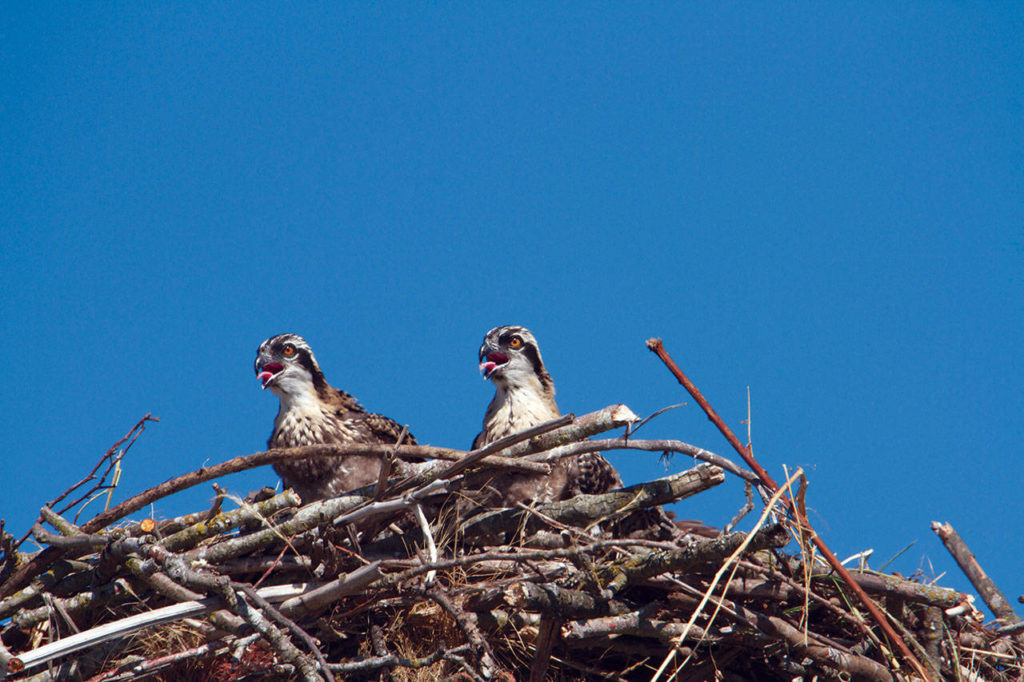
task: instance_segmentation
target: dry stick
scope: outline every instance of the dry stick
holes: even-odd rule
[[[694,627],[697,618],[710,598],[716,586],[730,565],[734,563],[752,541],[756,533],[764,524],[780,498],[796,478],[795,474],[783,487],[775,492],[758,521],[739,546],[725,561],[716,573],[700,602],[694,610],[683,631],[676,640],[672,649],[659,667],[651,681],[656,682],[674,658],[678,649],[690,628]],[[715,612],[710,618],[709,625],[713,622],[720,607],[716,607]],[[802,470],[798,469],[798,473],[802,473]],[[735,574],[736,567],[732,567]]]
[[[563,458],[589,452],[629,449],[659,452],[677,452],[711,464],[736,475],[747,481],[756,483],[760,481],[756,474],[743,468],[726,458],[701,448],[676,440],[659,439],[651,440],[640,440],[629,437],[597,440],[585,440],[565,445],[525,457],[526,461],[535,462],[553,462]]]
[[[64,638],[23,653],[17,657],[27,668],[39,665],[61,656],[93,646],[98,643],[127,635],[138,630],[206,613],[220,606],[221,600],[217,598],[205,598],[201,600],[182,602],[124,618]],[[292,596],[307,589],[306,585],[287,585],[265,588],[259,591],[264,598],[275,599]]]
[[[128,499],[111,509],[103,512],[81,526],[82,533],[92,534],[164,497],[225,475],[289,459],[306,459],[329,456],[365,455],[382,457],[396,450],[400,456],[416,458],[462,459],[465,453],[447,448],[407,445],[396,448],[392,445],[313,445],[293,448],[275,449],[238,457],[210,467],[206,467],[168,480]],[[51,546],[36,555],[8,578],[0,587],[0,600],[23,588],[32,577],[40,574],[64,554],[62,549]],[[547,466],[529,462],[519,462],[505,458],[494,458],[496,465],[533,471],[542,465],[544,473],[551,471]],[[489,463],[492,459],[487,457],[483,463]]]
[[[302,502],[294,490],[288,489],[283,492],[270,498],[254,504],[244,503],[236,509],[218,514],[163,538],[159,543],[171,551],[179,551],[194,547],[199,544],[202,540],[220,535],[241,525],[247,521],[253,520],[263,522],[280,511],[292,507],[298,507]]]
[[[49,565],[64,553],[60,548],[50,547],[45,550],[36,554],[33,558],[10,576],[0,587],[0,599],[10,596],[25,586],[31,577],[42,573]],[[96,478],[95,474],[104,461],[108,460],[121,445],[130,439],[132,443],[144,429],[146,421],[159,421],[158,417],[153,419],[148,412],[127,434],[110,448],[86,476],[46,505],[51,508],[84,484]],[[14,545],[15,549],[32,533],[31,529]],[[75,502],[61,510],[63,512],[81,500]],[[87,497],[96,489],[86,492]]]
[[[628,607],[621,601],[598,598],[588,592],[561,587],[555,583],[538,583],[526,582],[518,578],[501,593],[503,601],[515,612],[531,611],[553,616],[559,619],[577,619],[610,614],[619,615],[628,611]]]
[[[542,514],[559,522],[586,526],[595,520],[620,512],[628,505],[632,508],[660,505],[686,498],[724,482],[724,475],[721,469],[713,466],[701,466],[660,479],[614,490],[607,493],[589,495],[581,494],[571,499],[538,505],[537,510]],[[537,518],[517,508],[509,508],[480,514],[465,521],[460,529],[466,537],[488,535],[512,529],[525,521],[527,531],[544,526]]]
[[[373,499],[378,500],[382,499],[386,491],[388,480],[393,468],[395,459],[397,447],[401,445],[408,433],[408,426],[404,425],[395,442],[393,450],[386,456],[382,460],[375,491],[373,495]]]
[[[451,478],[460,473],[487,456],[533,437],[547,433],[572,423],[575,418],[574,414],[568,414],[505,437],[486,446],[468,454],[460,460],[445,468],[438,478]]]
[[[885,597],[893,597],[904,600],[947,608],[951,608],[974,599],[970,596],[952,589],[919,583],[899,578],[895,576],[859,571],[851,574],[854,580],[868,592],[879,594]],[[810,572],[810,577],[815,583],[834,579],[833,572],[824,572],[819,568]]]
[[[667,353],[661,340],[652,338],[647,341],[648,348],[658,356],[669,370],[699,404],[706,414],[761,480],[762,484],[769,488],[773,493],[779,490],[779,486],[756,460],[749,449],[742,444],[718,415],[697,388],[686,376]],[[897,647],[906,661],[914,668],[915,672],[927,680],[932,679],[926,669],[895,630],[883,613],[862,588],[857,584],[848,571],[820,537],[811,530],[811,539],[828,562],[849,586],[887,636]],[[784,503],[800,524],[807,529],[812,529],[809,520],[800,511],[790,498],[782,497]]]
[[[654,620],[645,616],[643,610],[614,616],[594,618],[587,620],[577,620],[566,624],[562,629],[562,636],[568,640],[577,640],[621,634],[626,634],[644,637],[654,637],[671,645],[675,641],[676,645],[685,638],[692,641],[718,638],[709,636],[705,629],[698,626],[685,626],[675,622]]]
[[[434,663],[450,654],[470,653],[471,647],[468,643],[449,649],[443,646],[432,654],[419,658],[403,658],[394,654],[365,658],[361,660],[344,663],[330,663],[331,672],[342,673],[356,673],[388,667],[407,667],[413,669],[423,668]]]
[[[995,616],[1009,625],[1019,620],[1008,600],[983,570],[966,544],[949,523],[943,524],[939,522],[933,522],[931,528],[938,536]]]
[[[310,651],[320,667],[327,682],[335,682],[333,675],[328,668],[328,664],[313,637],[269,602],[261,597],[252,586],[242,583],[231,581],[231,588],[243,593],[272,620],[291,631]]]
[[[74,613],[97,608],[130,591],[126,582],[120,578],[112,582],[96,586],[93,590],[87,590],[65,598],[52,597],[49,592],[43,592],[44,605],[33,609],[22,609],[16,612],[12,618],[12,622],[19,628],[23,630],[28,630],[34,625],[50,618],[53,614],[54,609],[61,609],[67,613]]]
[[[819,633],[811,632],[813,643],[809,643],[803,631],[797,628],[781,617],[762,614],[751,610],[747,605],[720,597],[709,599],[719,608],[738,622],[748,625],[752,629],[782,642],[795,654],[802,654],[826,667],[850,673],[858,680],[877,680],[881,682],[891,682],[892,676],[886,666],[864,656],[856,654],[845,647]],[[691,596],[706,594],[680,581],[675,582]],[[686,652],[686,647],[680,650]]]
[[[414,515],[417,521],[423,534],[428,551],[429,560],[432,564],[438,562],[438,551],[428,522],[420,504],[413,504]],[[432,584],[436,573],[432,571],[426,574],[424,585],[428,587]]]
[[[287,615],[298,616],[315,614],[327,608],[330,604],[344,596],[361,591],[372,582],[380,578],[380,562],[376,561],[371,564],[359,568],[328,583],[285,600],[280,606],[281,612]]]
[[[147,413],[144,417],[137,422],[122,439],[112,445],[90,472],[81,480],[51,502],[47,506],[52,508],[75,490],[96,477],[96,473],[104,461],[110,459],[124,443],[130,441],[127,450],[144,430],[147,421],[159,422],[159,418],[151,418],[151,413]],[[97,490],[93,488],[78,499],[62,508],[61,513],[67,511]],[[104,473],[101,484],[108,474]]]
[[[560,637],[560,623],[559,619],[550,614],[542,614],[538,630],[535,647],[535,653],[529,672],[529,682],[543,682],[546,678],[546,673],[550,664],[551,653],[555,643]]]
[[[593,435],[629,424],[636,419],[636,415],[624,405],[618,404],[576,418],[573,414],[565,415],[500,439],[479,449],[470,452],[453,464],[431,463],[396,486],[396,492],[419,487],[437,479],[450,479],[462,473],[470,467],[481,463],[483,459],[503,450],[505,456],[497,459],[512,459],[560,445],[564,443],[589,437]]]
[[[305,682],[319,682],[323,679],[316,671],[316,664],[293,644],[286,634],[272,621],[289,620],[278,614],[272,615],[264,609],[257,608],[259,604],[250,605],[243,592],[225,576],[202,573],[190,567],[182,557],[157,546],[151,546],[147,553],[152,560],[162,565],[168,576],[175,581],[189,588],[202,590],[220,597],[221,602],[231,611],[245,620],[264,638],[284,661],[295,664]]]
[[[260,635],[254,634],[231,643],[219,642],[208,642],[202,645],[177,652],[149,659],[133,661],[112,670],[100,673],[90,678],[85,682],[115,682],[122,680],[140,679],[146,674],[151,674],[160,669],[184,661],[209,657],[219,655],[231,649],[243,648],[259,639]]]
[[[467,637],[474,652],[479,658],[481,672],[485,678],[490,678],[496,669],[495,663],[491,654],[489,645],[476,625],[475,617],[468,614],[451,600],[448,595],[437,587],[422,589],[418,592],[434,601],[452,616],[456,623]]]

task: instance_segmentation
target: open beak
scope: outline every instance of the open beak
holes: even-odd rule
[[[479,369],[483,374],[484,379],[489,379],[495,371],[506,364],[509,359],[506,354],[494,351],[481,355]]]
[[[284,368],[280,363],[268,363],[257,369],[257,377],[261,382],[264,390],[269,386],[271,382]]]

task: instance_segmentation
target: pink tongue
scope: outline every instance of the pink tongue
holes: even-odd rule
[[[264,371],[257,375],[257,379],[259,379],[264,385],[275,375],[268,371]]]
[[[486,374],[492,371],[496,366],[496,364],[492,362],[484,362],[479,365],[480,371]]]

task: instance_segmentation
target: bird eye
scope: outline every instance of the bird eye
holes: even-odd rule
[[[522,346],[523,342],[520,336],[513,336],[510,340],[508,344],[510,348],[516,349]]]
[[[290,356],[294,354],[296,350],[295,346],[291,344],[286,344],[283,349],[283,354],[286,356]]]

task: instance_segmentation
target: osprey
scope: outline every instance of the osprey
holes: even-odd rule
[[[255,362],[255,372],[264,389],[269,389],[280,398],[280,406],[268,444],[269,449],[321,444],[396,443],[403,428],[390,418],[366,412],[354,397],[328,385],[310,347],[302,337],[294,334],[281,334],[268,339],[259,346]],[[324,457],[282,462],[272,465],[286,486],[293,488],[305,502],[331,497],[378,481],[382,460],[373,456],[349,455]],[[402,442],[409,445],[417,443],[410,433]]]
[[[544,366],[536,339],[526,327],[512,325],[494,328],[487,333],[479,352],[479,370],[496,385],[496,391],[483,419],[483,429],[473,442],[474,450],[501,438],[561,416],[556,403],[553,380]],[[505,504],[525,500],[548,502],[567,499],[581,493],[591,494],[605,492],[622,486],[621,478],[603,456],[595,452],[560,460],[549,475],[535,474],[503,474],[493,479],[491,485],[503,492]]]

